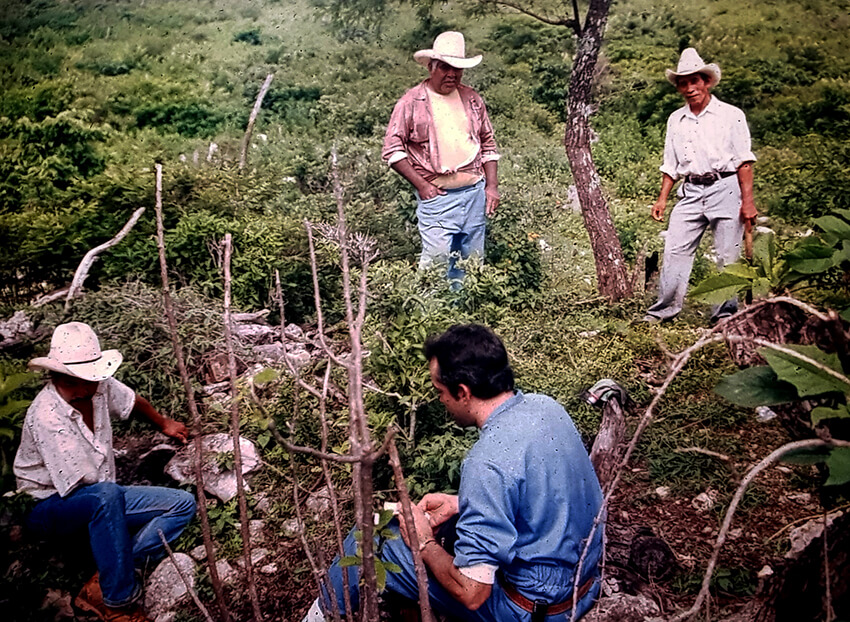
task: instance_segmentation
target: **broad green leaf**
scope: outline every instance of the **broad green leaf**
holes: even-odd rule
[[[690,292],[690,297],[694,299],[713,304],[719,304],[734,297],[750,283],[748,279],[733,275],[723,272],[723,273],[710,277],[701,283]]]
[[[832,247],[824,244],[820,241],[815,239],[805,239],[790,251],[783,256],[791,269],[803,274],[816,274],[826,271],[834,265],[833,253],[834,251]]]
[[[850,239],[850,223],[834,215],[828,215],[818,218],[813,222],[823,230],[822,238],[830,245],[835,245],[838,241]]]
[[[800,449],[785,454],[781,459],[784,462],[795,464],[808,465],[821,463],[826,461],[831,453],[829,449],[820,446],[820,448]]]
[[[768,276],[772,274],[776,253],[775,235],[771,233],[767,234],[760,234],[755,237],[753,244],[753,258],[756,265],[761,268],[763,275]]]
[[[35,377],[35,374],[24,372],[9,375],[0,382],[0,397],[7,395],[24,385]]]
[[[756,271],[753,268],[746,264],[741,262],[738,262],[728,265],[724,268],[723,273],[749,280],[755,279],[758,275]]]
[[[847,307],[839,314],[841,318],[845,321],[850,322],[850,307]]]
[[[277,371],[271,368],[265,368],[253,377],[253,382],[256,384],[262,385],[275,380],[280,376]]]
[[[765,359],[780,379],[791,383],[796,387],[800,397],[805,397],[835,391],[846,393],[850,392],[850,380],[838,378],[793,354],[782,352],[766,347],[762,347],[757,351]],[[836,353],[828,354],[815,346],[805,345],[787,345],[783,347],[814,361],[826,368],[843,375],[838,357]]]
[[[751,408],[766,405],[773,405],[791,402],[798,399],[797,392],[791,384],[779,380],[775,372],[769,366],[758,366],[748,368],[722,378],[715,388],[715,392],[730,402],[737,405]]]
[[[843,262],[850,262],[850,240],[844,240],[840,249],[836,250],[833,255],[833,259],[834,265],[838,266]]]
[[[386,586],[387,571],[382,560],[375,558],[375,567],[377,588],[379,592],[383,592],[385,590]]]
[[[850,418],[850,412],[845,404],[837,408],[818,407],[812,410],[811,415],[811,420],[813,425],[817,425],[821,421],[826,419],[843,418]]]
[[[759,277],[753,281],[752,287],[753,297],[758,298],[766,297],[770,294],[772,287],[771,281],[767,278]]]
[[[842,447],[833,448],[826,462],[829,469],[829,477],[825,483],[826,486],[837,485],[841,485],[850,482],[850,448]]]
[[[339,567],[347,567],[359,565],[362,563],[360,557],[356,556],[345,556],[340,559],[338,563]]]
[[[30,405],[31,401],[29,400],[12,400],[0,406],[0,419],[3,419],[26,409]]]
[[[391,562],[384,561],[383,564],[387,571],[395,573],[402,573],[402,568],[395,563]]]
[[[392,519],[395,513],[391,510],[385,509],[378,512],[379,519],[375,526],[375,530],[379,531],[385,528]]]
[[[832,213],[841,217],[845,219],[846,220],[850,221],[850,209],[834,209],[833,208]]]

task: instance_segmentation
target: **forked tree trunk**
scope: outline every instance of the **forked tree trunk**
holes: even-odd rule
[[[591,111],[591,90],[593,75],[601,46],[611,0],[590,0],[584,28],[579,33],[567,100],[567,119],[564,143],[577,191],[586,229],[588,233],[595,261],[599,293],[613,302],[631,296],[631,287],[621,246],[602,191],[600,178],[593,161],[591,152],[589,118]]]

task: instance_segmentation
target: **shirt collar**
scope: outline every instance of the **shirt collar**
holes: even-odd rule
[[[496,422],[502,415],[519,403],[524,400],[524,395],[522,391],[517,389],[511,397],[494,409],[487,418],[481,429],[483,433],[491,424]]]
[[[699,115],[695,115],[687,104],[683,108],[684,116],[688,117],[692,119],[697,119],[707,114],[712,113],[716,113],[717,104],[716,106],[717,98],[710,94],[710,98],[709,102]]]

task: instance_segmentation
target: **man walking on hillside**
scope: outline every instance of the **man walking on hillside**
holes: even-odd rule
[[[196,512],[194,497],[184,490],[149,486],[119,486],[115,481],[115,464],[110,416],[125,418],[139,413],[167,435],[185,443],[188,433],[185,425],[160,415],[147,400],[113,377],[123,358],[117,350],[102,351],[96,333],[85,323],[73,322],[56,327],[47,356],[31,360],[29,367],[50,372],[50,380],[29,406],[22,430],[21,443],[13,465],[19,489],[38,500],[27,519],[27,526],[39,535],[56,538],[87,537],[98,571],[85,585],[73,604],[107,622],[148,622],[138,603],[143,591],[136,569],[165,555],[160,534],[169,542],[177,538]]]
[[[398,565],[402,571],[386,573],[387,590],[411,600],[418,600],[418,586],[410,545],[415,530],[420,553],[430,574],[428,590],[433,608],[452,619],[484,622],[566,620],[574,606],[582,616],[598,597],[602,531],[596,531],[574,595],[573,588],[577,563],[603,499],[599,483],[578,432],[566,411],[550,397],[514,390],[514,378],[503,343],[490,329],[479,325],[455,325],[441,335],[429,337],[424,348],[433,385],[448,413],[461,426],[477,426],[481,434],[463,462],[458,494],[428,493],[413,509],[414,525],[391,522],[390,529],[400,529],[403,540],[385,540],[381,559]],[[334,606],[343,611],[343,571],[337,559],[328,573],[335,597],[317,599],[304,622],[321,622]],[[357,567],[347,569],[352,609],[357,609],[359,598]],[[345,541],[345,555],[355,555],[357,543],[352,532]],[[437,543],[437,536],[455,542],[451,547]]]
[[[672,319],[681,311],[696,250],[707,227],[712,228],[718,268],[737,261],[744,231],[752,228],[757,214],[753,196],[753,177],[752,164],[756,159],[751,150],[750,136],[744,113],[740,109],[720,101],[709,92],[721,78],[720,68],[715,64],[705,64],[693,47],[682,51],[677,70],[666,70],[666,76],[687,102],[668,118],[663,163],[660,169],[663,174],[660,194],[651,211],[652,219],[662,222],[669,193],[678,179],[684,179],[678,191],[679,201],[673,209],[667,233],[657,302],[648,309],[644,321],[655,322]],[[737,299],[733,298],[712,308],[712,324],[737,311]]]
[[[497,161],[500,157],[484,102],[479,94],[461,82],[464,70],[479,65],[482,55],[466,58],[464,37],[461,33],[449,31],[437,36],[431,49],[417,51],[413,58],[429,70],[429,78],[405,93],[395,106],[385,134],[382,157],[391,167],[414,186],[417,202],[417,217],[422,246],[419,267],[424,268],[435,262],[448,263],[448,279],[462,279],[463,271],[456,267],[457,256],[465,258],[475,255],[483,258],[486,216],[493,216],[499,204]]]

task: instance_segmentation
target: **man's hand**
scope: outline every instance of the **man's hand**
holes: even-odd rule
[[[752,200],[742,200],[740,215],[741,221],[748,227],[752,227],[758,214],[756,206]]]
[[[428,200],[436,197],[440,195],[445,195],[446,191],[428,182],[426,182],[417,188],[418,193],[421,200]]]
[[[500,194],[498,186],[485,186],[486,206],[486,213],[488,217],[494,216],[500,202]]]
[[[418,508],[429,515],[431,528],[436,528],[454,516],[459,512],[457,496],[443,493],[429,493],[424,496],[416,506]]]
[[[418,542],[420,546],[429,539],[433,540],[434,536],[429,517],[422,509],[417,506],[411,506],[411,510],[413,515]],[[400,532],[405,543],[411,549],[411,539],[410,541],[411,528],[406,524],[403,513],[399,513]]]
[[[189,431],[187,427],[181,422],[166,418],[163,422],[161,430],[164,434],[179,441],[184,444],[188,441]]]
[[[655,220],[659,222],[663,222],[664,218],[664,214],[666,209],[666,199],[658,199],[651,207],[651,217]]]

